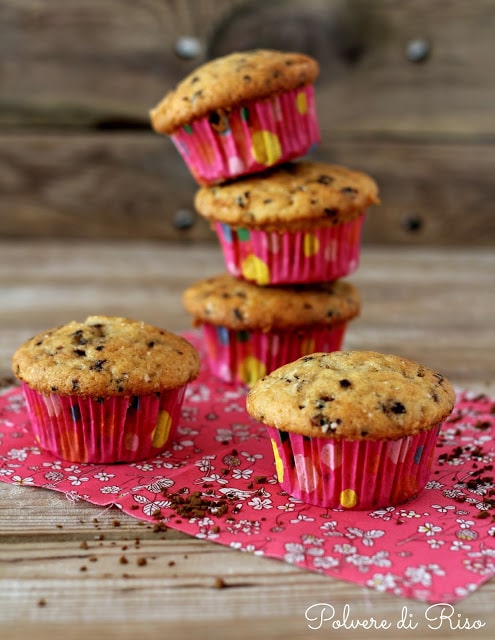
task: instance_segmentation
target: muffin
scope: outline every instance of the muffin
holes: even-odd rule
[[[90,316],[83,322],[73,322],[41,333],[22,344],[12,357],[12,371],[21,382],[26,401],[32,429],[40,447],[66,460],[95,463],[128,462],[153,456],[163,451],[174,438],[187,383],[198,376],[200,365],[198,353],[186,340],[163,329],[125,318],[105,316]]]
[[[304,54],[261,49],[252,51],[238,52],[206,62],[187,76],[150,111],[151,123],[156,132],[170,136],[196,181],[201,184],[217,183],[251,173],[262,171],[271,166],[306,154],[320,139],[315,104],[313,83],[319,72],[319,64],[312,58]]]
[[[441,374],[405,358],[368,351],[339,351],[332,353],[314,353],[282,366],[256,383],[247,395],[247,410],[250,415],[267,426],[273,448],[278,479],[284,491],[305,502],[328,508],[373,509],[400,504],[416,496],[425,485],[432,465],[438,433],[442,423],[452,411],[455,399],[453,387]]]
[[[200,280],[183,292],[183,304],[187,311],[193,315],[195,326],[201,326],[206,347],[207,360],[212,373],[223,381],[251,386],[258,379],[279,366],[316,350],[334,351],[341,348],[348,322],[360,313],[360,299],[357,289],[351,284],[340,281],[309,286],[271,287],[261,287],[226,274]]]
[[[374,180],[364,173],[339,166],[318,162],[301,161],[282,165],[257,176],[251,176],[226,184],[200,188],[195,195],[195,206],[199,214],[208,219],[217,233],[227,269],[231,274],[262,286],[270,284],[309,283],[335,280],[351,273],[358,267],[359,259],[361,229],[366,209],[371,205],[379,203],[377,186]]]

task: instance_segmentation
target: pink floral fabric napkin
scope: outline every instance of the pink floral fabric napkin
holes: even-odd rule
[[[155,458],[131,464],[99,465],[70,463],[39,450],[31,434],[24,401],[18,387],[7,389],[0,397],[0,481],[63,492],[70,500],[84,500],[97,505],[115,505],[127,514],[243,551],[278,559],[314,571],[381,591],[426,602],[457,602],[495,575],[495,486],[493,463],[495,456],[495,399],[462,391],[458,393],[456,407],[441,433],[430,481],[420,496],[404,505],[367,512],[325,509],[305,504],[282,492],[276,480],[272,450],[264,428],[245,412],[245,388],[220,383],[204,368],[198,379],[188,387],[177,438],[170,450]],[[196,334],[186,336],[199,347]]]

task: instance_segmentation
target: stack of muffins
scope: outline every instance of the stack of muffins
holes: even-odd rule
[[[319,70],[318,63],[307,55],[266,50],[230,54],[207,63],[192,72],[150,112],[154,129],[171,137],[200,187],[194,200],[198,213],[208,219],[217,233],[228,272],[196,282],[183,293],[183,304],[203,330],[210,370],[223,381],[252,385],[260,378],[285,363],[312,352],[339,350],[348,322],[360,314],[360,296],[355,286],[340,279],[358,268],[361,228],[366,208],[379,202],[376,184],[368,175],[339,166],[299,160],[320,141],[313,85]]]

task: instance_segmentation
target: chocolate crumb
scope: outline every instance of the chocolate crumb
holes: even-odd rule
[[[128,564],[128,560],[126,556],[124,555],[122,555],[119,560],[119,563],[122,564]]]
[[[136,563],[139,566],[143,566],[147,565],[147,559],[144,557],[138,557]]]
[[[225,588],[227,585],[223,578],[219,577],[216,577],[213,584],[214,588],[219,589]]]
[[[46,606],[47,602],[46,602],[45,598],[40,598],[37,603],[37,604],[39,607],[43,607]]]

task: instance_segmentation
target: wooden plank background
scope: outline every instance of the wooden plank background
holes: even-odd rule
[[[32,237],[127,238],[187,241],[215,241],[211,229],[191,211],[196,186],[170,140],[151,131],[147,111],[186,74],[203,61],[235,50],[265,47],[304,51],[319,59],[322,71],[315,87],[323,140],[314,158],[353,166],[371,173],[380,184],[383,204],[371,212],[365,224],[364,241],[376,243],[446,245],[493,245],[495,241],[493,206],[495,199],[495,84],[493,80],[495,2],[491,0],[262,0],[0,0],[0,237]],[[199,55],[188,60],[175,53],[180,36],[194,36],[200,46]],[[410,48],[419,49],[420,60],[411,60]]]

